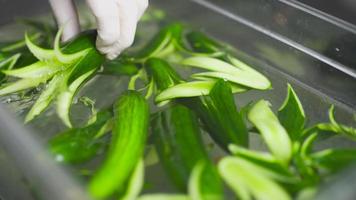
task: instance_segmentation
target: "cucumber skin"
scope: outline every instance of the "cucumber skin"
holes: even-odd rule
[[[180,99],[179,102],[191,108],[195,112],[202,122],[205,128],[210,135],[219,146],[228,152],[227,146],[232,143],[244,147],[248,147],[248,143],[249,139],[247,129],[242,117],[241,113],[237,110],[231,90],[231,87],[229,83],[223,80],[219,80],[207,96]]]
[[[137,52],[134,56],[135,59],[138,60],[146,59],[150,57],[154,54],[155,50],[157,50],[160,46],[169,36],[170,39],[168,40],[171,40],[171,34],[168,28],[163,28],[165,29],[162,29],[155,35],[153,37],[144,47],[141,51]]]
[[[182,191],[186,191],[186,184],[189,178],[190,171],[191,171],[198,160],[203,159],[207,159],[207,153],[202,149],[205,149],[201,140],[197,122],[193,115],[185,106],[175,105],[163,112],[156,113],[152,120],[152,131],[154,135],[154,141],[163,165],[175,185]]]
[[[79,164],[89,160],[96,156],[100,148],[101,149],[105,146],[103,142],[98,140],[94,139],[95,136],[102,127],[113,115],[107,110],[100,111],[97,116],[97,120],[93,124],[83,127],[79,128],[75,128],[69,129],[55,136],[49,140],[49,147],[51,152],[55,157],[59,156],[63,158],[61,162],[75,164]]]
[[[168,176],[177,188],[178,189],[183,192],[187,191],[187,186],[190,175],[195,165],[199,162],[205,162],[208,166],[205,171],[205,175],[203,179],[205,180],[204,187],[207,192],[222,194],[222,188],[220,179],[212,162],[210,159],[202,141],[201,135],[197,119],[192,111],[191,111],[185,106],[178,104],[176,104],[162,112],[157,113],[151,122],[152,132],[155,139],[155,145],[164,168]]]
[[[204,53],[215,53],[219,51],[222,47],[222,45],[217,42],[203,33],[201,32],[196,31],[192,31],[186,35],[186,38],[190,45],[193,50],[197,52]]]
[[[74,67],[73,71],[72,71],[67,83],[69,85],[79,77],[87,72],[88,72],[94,69],[99,69],[99,67],[103,64],[105,60],[105,56],[99,52],[96,48],[96,42],[97,32],[93,30],[89,30],[81,33],[76,37],[67,43],[66,43],[62,49],[63,53],[68,54],[72,54],[89,48],[89,52],[82,58],[79,61]]]
[[[179,83],[182,82],[182,79],[176,71],[165,61],[161,59],[157,58],[149,58],[145,63],[145,69],[146,69],[149,76],[152,77],[156,84],[158,91],[162,91]]]
[[[114,123],[112,141],[110,145],[107,157],[103,164],[89,183],[89,191],[94,198],[103,198],[107,197],[116,191],[123,191],[125,188],[125,184],[140,158],[142,157],[145,145],[147,135],[149,120],[149,107],[145,99],[141,95],[141,94],[135,91],[127,91],[122,94],[114,105]]]

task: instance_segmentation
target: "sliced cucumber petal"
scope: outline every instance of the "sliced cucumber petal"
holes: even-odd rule
[[[259,73],[258,71],[254,69],[250,66],[234,57],[233,57],[229,55],[227,57],[228,59],[231,63],[233,65],[236,67],[240,68],[241,70],[248,71],[255,73]]]
[[[36,45],[31,41],[30,37],[29,37],[26,32],[25,37],[25,39],[27,47],[28,47],[31,52],[38,60],[43,61],[53,61],[55,58],[55,54],[53,50],[47,49],[42,48]]]
[[[31,109],[28,113],[25,119],[25,123],[29,122],[30,121],[45,110],[48,106],[55,98],[58,92],[58,87],[59,89],[60,84],[63,80],[63,77],[59,76],[55,76],[48,84],[46,87],[46,88],[41,94],[34,104]]]
[[[55,38],[54,45],[54,53],[57,59],[62,63],[66,64],[70,64],[74,63],[80,58],[86,55],[90,50],[91,49],[85,49],[76,53],[70,54],[66,54],[62,53],[60,46],[60,40],[63,30],[63,28],[61,28],[57,33]]]
[[[32,88],[37,86],[41,83],[45,82],[48,79],[46,78],[29,78],[27,79],[22,79],[12,83],[0,89],[0,96],[5,95],[12,93],[18,92],[27,89]]]
[[[198,78],[200,79],[204,77],[220,79],[224,79],[233,83],[256,89],[264,90],[268,89],[272,86],[271,85],[269,81],[263,77],[256,77],[255,74],[252,74],[242,71],[239,73],[234,75],[222,72],[205,72],[193,74],[191,77],[196,79]]]
[[[228,63],[215,58],[205,57],[191,57],[182,61],[181,64],[189,66],[196,67],[212,71],[225,73],[232,74],[236,74],[241,72],[242,70]]]
[[[249,157],[251,157],[260,160],[264,162],[267,162],[274,163],[278,161],[270,154],[265,152],[254,152],[247,149],[234,144],[230,144],[228,147],[229,151],[234,155],[246,155]]]
[[[260,170],[270,177],[285,183],[295,183],[300,180],[299,179],[293,176],[293,175],[286,166],[280,164],[280,162],[270,154],[269,153],[253,151],[245,148],[243,148],[234,144],[229,145],[229,147],[230,152],[234,155],[234,156],[242,158],[254,164],[264,167]]]
[[[291,198],[285,190],[279,185],[270,177],[265,172],[263,168],[248,161],[240,158],[234,157],[225,157],[219,162],[218,167],[220,173],[223,178],[227,183],[235,192],[238,196],[243,195],[242,197],[247,199],[251,199],[248,193],[252,195],[256,200],[272,200],[276,199],[285,200],[290,200]]]
[[[215,175],[210,175],[211,172],[216,172],[214,167],[213,171],[211,171],[211,170],[213,166],[209,166],[207,165],[212,165],[205,162],[207,161],[202,160],[198,162],[197,163],[192,170],[192,171],[189,178],[188,188],[188,192],[191,199],[198,200],[214,200],[223,199],[222,189],[221,191],[216,191],[220,189],[220,182],[215,183],[217,184],[215,188],[210,188],[208,187],[206,182],[204,182],[208,176],[213,176]],[[210,185],[214,185],[214,183],[209,183]],[[204,187],[206,187],[205,189],[204,191]],[[215,176],[218,177],[218,175]],[[205,175],[205,180],[204,178]]]
[[[305,125],[305,120],[306,120],[304,111],[301,103],[297,95],[290,84],[288,84],[288,89],[287,96],[284,101],[284,102],[278,111],[278,117],[281,123],[287,131],[289,134],[292,140],[295,141],[299,140]]]
[[[201,194],[201,190],[200,189],[201,185],[200,177],[201,177],[204,170],[204,163],[202,162],[198,162],[193,169],[190,176],[189,181],[188,188],[189,196],[192,198],[190,199],[201,200],[203,199],[203,194]]]
[[[156,102],[160,102],[176,98],[200,96],[209,94],[210,91],[216,82],[217,81],[192,81],[194,82],[189,82],[178,84],[163,91],[159,94],[157,96],[155,100]],[[238,93],[246,91],[246,87],[239,87],[238,85],[234,85],[232,88],[232,92],[234,93]]]
[[[278,119],[272,111],[268,102],[264,100],[261,100],[255,104],[251,109],[248,114],[248,118],[256,127],[260,132],[272,154],[280,161],[286,164],[290,161],[292,154],[292,143],[286,130],[280,123]]]
[[[41,61],[35,63],[25,67],[9,70],[2,70],[1,72],[7,75],[20,78],[33,78],[48,77],[52,77],[56,72],[60,70],[60,67],[51,65],[47,65],[49,64]]]
[[[235,64],[240,66],[234,66],[234,65],[216,58],[204,57],[191,57],[182,61],[181,64],[196,67],[208,70],[213,72],[206,72],[195,74],[192,77],[201,79],[201,77],[220,78],[228,80],[234,83],[240,84],[249,87],[262,90],[269,89],[271,85],[270,81],[264,76],[258,72],[254,70],[242,62],[238,63],[238,60],[234,60]]]
[[[21,55],[22,54],[18,53],[10,57],[5,59],[0,62],[0,69],[12,69],[17,62]]]
[[[57,113],[60,118],[64,123],[67,127],[72,127],[69,114],[71,105],[74,97],[76,93],[79,88],[85,81],[85,80],[95,72],[95,70],[92,70],[84,74],[77,79],[67,88],[63,88],[57,98]],[[66,76],[68,75],[63,75]]]
[[[156,98],[156,102],[159,102],[171,99],[185,97],[191,97],[205,95],[209,94],[211,88],[214,86],[215,82],[213,81],[197,81],[193,82],[190,82],[178,84],[163,91],[159,94],[158,94]]]

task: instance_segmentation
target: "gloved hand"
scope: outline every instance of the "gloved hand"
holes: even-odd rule
[[[123,50],[132,45],[136,30],[137,23],[141,16],[142,16],[148,5],[148,0],[86,0],[88,5],[96,19],[97,23],[98,35],[96,43],[98,49],[101,53],[105,54],[108,59],[113,59],[119,55]],[[66,41],[80,32],[79,22],[77,12],[73,0],[50,0],[50,3],[57,21],[58,25],[64,28],[62,39]]]

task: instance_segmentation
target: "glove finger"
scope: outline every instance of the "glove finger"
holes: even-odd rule
[[[138,19],[141,18],[147,8],[149,4],[149,1],[147,0],[135,0],[138,7]]]
[[[119,11],[118,6],[115,2],[115,0],[105,0],[105,2],[102,0],[87,0],[87,3],[97,21],[97,26],[98,35],[96,44],[99,51],[102,53],[107,55],[111,50],[111,46],[115,44],[115,42],[119,39],[120,35],[119,16]]]
[[[120,36],[117,42],[112,47],[112,48],[107,56],[109,59],[113,59],[118,56],[121,52],[132,45],[134,41],[137,25],[138,21],[148,6],[148,0],[117,0],[118,8],[119,8],[120,28]]]
[[[62,41],[66,41],[73,37],[80,32],[80,26],[78,17],[76,9],[74,4],[72,0],[50,0],[50,4],[52,8],[55,17],[59,26],[63,28]]]
[[[113,46],[111,50],[107,56],[112,58],[116,56],[122,52],[123,50],[132,45],[132,44],[134,40],[136,30],[138,18],[138,8],[135,2],[136,1],[128,0],[119,0],[117,2],[119,10],[120,32],[120,36]]]

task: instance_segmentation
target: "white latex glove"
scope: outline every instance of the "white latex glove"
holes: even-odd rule
[[[96,19],[97,23],[98,35],[96,43],[98,49],[101,53],[105,54],[108,59],[113,59],[119,55],[123,50],[132,45],[135,35],[137,23],[148,6],[148,0],[85,0]],[[73,0],[49,0],[59,27],[60,26],[64,28],[62,40],[68,40],[80,32],[79,22],[77,12]]]

